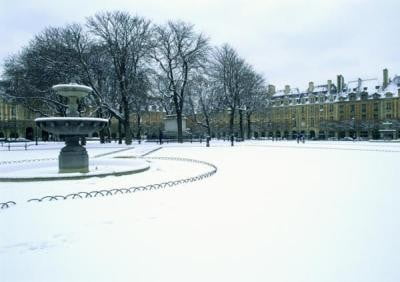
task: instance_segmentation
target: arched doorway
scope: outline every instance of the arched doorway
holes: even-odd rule
[[[5,136],[3,132],[0,132],[0,138],[5,138]]]
[[[311,139],[315,139],[315,135],[316,135],[314,130],[311,130],[309,133],[309,138]]]
[[[34,140],[34,129],[32,127],[28,127],[27,129],[26,127],[25,134],[25,138],[30,140]]]
[[[280,131],[276,131],[276,133],[275,137],[277,138],[281,138],[281,132]]]
[[[283,138],[284,137],[286,139],[290,138],[289,137],[289,133],[290,132],[286,131],[285,130]]]
[[[338,138],[341,139],[343,139],[345,136],[345,131],[340,131],[338,134]]]
[[[327,139],[326,138],[325,132],[323,131],[319,131],[319,134],[318,139],[323,140]]]
[[[292,139],[296,139],[298,134],[297,131],[292,131]]]
[[[93,138],[98,138],[99,136],[100,135],[96,132],[95,131],[92,135]]]
[[[380,139],[380,134],[378,130],[373,130],[372,134],[372,138],[375,139]]]
[[[46,131],[42,131],[42,140],[44,141],[48,141],[49,139],[49,133]]]
[[[18,133],[14,131],[10,133],[10,137],[11,139],[15,139],[19,137]]]

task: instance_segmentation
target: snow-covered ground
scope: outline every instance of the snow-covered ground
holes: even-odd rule
[[[151,170],[136,175],[83,180],[31,183],[0,183],[0,202],[15,200],[18,205],[0,211],[0,281],[297,281],[400,281],[400,267],[397,256],[400,252],[400,211],[399,170],[400,144],[392,143],[346,142],[308,142],[299,145],[294,141],[253,141],[236,144],[231,148],[228,142],[213,141],[208,149],[204,144],[167,144],[149,156],[182,157],[202,160],[215,164],[219,171],[210,178],[172,188],[90,199],[27,203],[28,198],[87,190],[120,188],[188,177],[207,171],[207,167],[184,162],[153,160]],[[52,148],[46,145],[36,150],[33,146],[26,151],[0,151],[0,161],[56,157],[61,144],[54,144]],[[155,144],[142,144],[114,155],[135,156],[155,148]],[[112,144],[107,148],[89,143],[89,154],[93,156],[126,148]]]

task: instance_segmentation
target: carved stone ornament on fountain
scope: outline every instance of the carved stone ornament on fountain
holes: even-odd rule
[[[37,126],[46,131],[55,134],[61,135],[65,137],[65,142],[66,146],[61,149],[59,156],[59,173],[74,173],[78,172],[85,173],[89,172],[89,158],[86,149],[79,142],[80,138],[103,129],[108,123],[107,119],[84,117],[79,117],[78,106],[79,99],[84,97],[92,91],[92,88],[86,86],[70,83],[72,84],[61,84],[53,86],[52,89],[60,95],[68,98],[68,102],[67,117],[59,117],[39,118],[35,119]]]

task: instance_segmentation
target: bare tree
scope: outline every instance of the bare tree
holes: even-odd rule
[[[65,35],[62,28],[48,28],[39,34],[18,54],[11,57],[6,60],[3,76],[9,83],[6,93],[9,97],[33,111],[45,116],[51,113],[61,115],[65,115],[66,106],[65,99],[54,94],[51,90],[51,86],[62,82],[74,80],[79,72],[74,56],[65,39]]]
[[[241,98],[241,103],[245,110],[246,119],[247,125],[247,138],[250,139],[252,131],[252,117],[255,112],[264,110],[267,104],[267,93],[264,79],[261,75],[257,73],[249,66],[247,75],[245,76],[244,81],[245,89]]]
[[[188,82],[195,71],[203,66],[206,59],[209,48],[208,39],[204,36],[195,32],[192,25],[180,21],[174,22],[170,21],[165,26],[158,26],[155,30],[155,37],[156,47],[152,56],[159,66],[159,75],[165,78],[163,80],[167,85],[167,98],[172,100],[177,119],[178,137],[178,142],[182,142],[183,135],[182,128],[182,116],[186,98]]]
[[[130,110],[131,96],[135,94],[129,91],[133,88],[130,84],[138,80],[139,72],[140,68],[145,64],[149,51],[151,47],[150,43],[151,33],[150,22],[137,16],[133,17],[126,12],[117,11],[113,12],[100,13],[88,19],[88,25],[89,29],[99,40],[106,48],[108,54],[112,60],[113,69],[117,82],[118,90],[120,97],[121,109],[123,113],[123,123],[125,131],[125,140],[126,144],[131,144],[132,140],[132,135],[129,122],[130,116]]]
[[[217,89],[213,87],[212,81],[210,77],[203,72],[199,72],[189,83],[189,102],[190,116],[196,124],[207,130],[207,135],[212,136],[212,127],[213,119],[215,115],[219,110],[218,98],[217,93]]]
[[[242,91],[242,84],[243,74],[245,70],[245,64],[244,60],[240,58],[235,50],[227,44],[215,49],[213,56],[211,73],[215,84],[218,89],[220,104],[229,111],[229,131],[230,135],[233,135],[234,129],[235,111],[240,107],[240,98]]]

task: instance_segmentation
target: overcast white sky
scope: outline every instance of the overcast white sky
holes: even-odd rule
[[[162,23],[170,19],[180,19],[193,23],[197,29],[210,37],[213,45],[219,45],[225,42],[229,43],[271,83],[280,88],[287,84],[305,89],[309,80],[319,84],[326,83],[327,79],[335,80],[337,74],[343,74],[346,80],[361,78],[381,78],[383,68],[388,67],[390,76],[400,72],[400,33],[400,0],[258,0],[92,0],[0,0],[0,63],[8,55],[18,52],[33,36],[49,26],[61,26],[68,23],[77,22],[83,23],[87,17],[104,10],[124,10],[147,18],[156,23]]]

